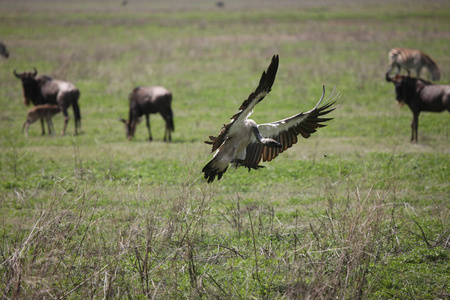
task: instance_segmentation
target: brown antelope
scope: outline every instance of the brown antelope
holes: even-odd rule
[[[137,124],[139,123],[139,118],[144,114],[146,118],[146,123],[149,134],[149,140],[152,141],[152,136],[150,126],[149,114],[160,113],[166,123],[165,130],[164,141],[171,141],[171,134],[174,130],[173,113],[171,107],[172,95],[168,90],[163,87],[151,86],[146,87],[135,87],[129,96],[129,120],[121,119],[121,120],[125,125],[127,138],[130,140],[134,137]]]
[[[418,78],[420,77],[421,70],[424,66],[428,69],[431,74],[431,79],[434,81],[440,81],[440,72],[439,68],[436,64],[431,58],[431,57],[419,50],[414,49],[398,48],[393,48],[388,55],[389,65],[387,73],[389,74],[395,66],[397,69],[396,75],[399,74],[401,67],[405,68],[410,77],[410,69],[414,69]]]
[[[409,106],[413,114],[413,117],[411,125],[412,131],[411,138],[411,142],[418,142],[418,118],[421,111],[434,112],[441,112],[446,110],[450,112],[450,85],[435,85],[428,81],[422,79],[414,78],[407,76],[396,75],[395,77],[390,77],[388,73],[386,73],[386,81],[394,83],[396,94],[396,101],[401,105],[405,103]]]
[[[36,76],[38,71],[35,68],[33,72],[16,73],[14,69],[14,75],[19,79],[21,79],[23,87],[24,103],[27,107],[31,101],[34,105],[49,104],[58,105],[64,116],[64,126],[62,132],[63,136],[65,133],[67,124],[69,120],[68,109],[72,105],[75,118],[75,135],[78,134],[78,128],[81,124],[81,116],[78,101],[80,95],[79,91],[72,83],[53,79],[47,76]],[[41,119],[42,134],[45,134],[43,119]]]
[[[224,126],[217,137],[210,136],[210,141],[204,142],[212,145],[212,151],[216,151],[213,158],[202,170],[208,183],[213,182],[216,177],[219,181],[231,163],[236,168],[242,166],[249,170],[263,168],[258,164],[261,160],[270,161],[297,142],[297,137],[299,133],[304,138],[309,138],[318,128],[327,126],[321,123],[332,119],[321,117],[336,109],[331,107],[337,100],[339,94],[319,107],[324,97],[325,88],[323,88],[322,97],[313,109],[276,122],[259,124],[248,118],[257,104],[270,92],[278,69],[279,57],[274,55],[267,71],[263,73],[258,86],[241,105],[240,111],[233,116],[230,123]],[[330,97],[334,94],[334,90]]]
[[[27,120],[23,123],[22,128],[22,133],[25,128],[25,136],[28,137],[28,130],[29,126],[37,120],[40,119],[40,120],[45,119],[48,126],[48,130],[50,135],[54,133],[54,130],[52,121],[52,117],[56,114],[60,112],[60,109],[58,105],[46,104],[38,105],[29,110],[27,116]]]

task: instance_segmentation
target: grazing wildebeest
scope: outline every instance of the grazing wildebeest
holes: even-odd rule
[[[27,114],[27,120],[23,123],[22,128],[22,132],[25,128],[25,136],[28,137],[28,129],[30,125],[39,119],[46,119],[48,127],[48,129],[50,136],[54,132],[53,128],[52,117],[56,114],[60,112],[60,109],[58,105],[46,104],[41,104],[43,105],[38,105],[29,110]]]
[[[53,79],[47,76],[36,76],[38,71],[34,68],[34,72],[17,73],[14,69],[14,75],[19,79],[21,79],[23,87],[24,103],[27,107],[31,101],[34,105],[49,104],[58,105],[64,116],[64,126],[62,132],[63,136],[65,133],[67,124],[69,120],[68,109],[72,105],[75,118],[75,135],[78,134],[78,128],[81,124],[81,116],[78,101],[80,95],[79,91],[72,83]],[[43,119],[41,119],[42,133],[44,136],[45,132]]]
[[[397,47],[390,50],[388,56],[389,64],[387,73],[390,73],[395,66],[397,69],[396,75],[399,74],[401,67],[405,68],[409,77],[410,73],[409,69],[414,69],[418,78],[420,77],[421,69],[424,67],[428,69],[431,74],[432,81],[436,81],[440,80],[440,72],[439,68],[432,58],[426,54],[421,51],[416,49],[412,49],[400,48]]]
[[[171,134],[174,130],[173,115],[172,108],[171,110],[172,94],[168,90],[163,87],[153,86],[148,87],[135,87],[129,96],[129,120],[121,119],[121,121],[125,123],[127,139],[131,140],[134,136],[137,124],[139,122],[139,118],[144,114],[146,118],[146,122],[149,134],[149,140],[152,141],[152,136],[150,127],[149,114],[160,113],[166,123],[165,130],[164,141],[171,141]]]
[[[407,104],[413,113],[413,119],[411,125],[412,131],[411,142],[418,142],[418,118],[421,111],[434,112],[441,112],[445,110],[450,111],[450,86],[446,85],[435,85],[428,81],[407,76],[396,75],[395,77],[390,77],[388,73],[386,73],[386,81],[391,82],[395,85],[396,95],[396,101],[401,105],[405,103]]]
[[[9,57],[9,53],[5,45],[3,44],[5,43],[0,42],[0,56],[4,56],[2,57],[7,58]]]

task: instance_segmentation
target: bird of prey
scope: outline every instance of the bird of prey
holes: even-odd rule
[[[257,104],[270,92],[275,79],[279,63],[279,55],[274,55],[268,68],[262,75],[258,86],[241,105],[238,112],[231,119],[231,123],[224,125],[218,137],[210,136],[206,143],[212,145],[212,152],[216,151],[213,158],[202,170],[205,179],[210,183],[217,177],[219,181],[231,163],[236,168],[242,166],[250,170],[265,167],[257,164],[261,161],[270,161],[297,142],[297,135],[307,138],[319,128],[327,126],[322,123],[333,119],[321,117],[336,109],[332,106],[339,98],[340,94],[334,95],[334,91],[326,102],[319,107],[324,97],[326,87],[323,87],[322,97],[312,110],[300,113],[285,119],[271,123],[259,124],[248,118]]]

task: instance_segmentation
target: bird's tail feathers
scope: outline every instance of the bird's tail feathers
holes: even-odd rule
[[[228,164],[225,169],[219,170],[215,165],[214,167],[215,159],[212,159],[202,170],[202,171],[204,174],[204,178],[207,179],[207,182],[210,183],[214,181],[217,175],[217,179],[220,180],[223,175],[226,171],[228,167]]]

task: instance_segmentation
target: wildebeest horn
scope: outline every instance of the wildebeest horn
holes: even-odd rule
[[[37,69],[34,67],[33,66],[34,72],[32,75],[35,76],[37,75]]]
[[[389,73],[386,73],[386,81],[388,82],[392,82],[393,81],[391,77],[390,78]]]
[[[17,78],[21,78],[21,74],[18,74],[16,71],[16,69],[14,69],[13,73]]]

